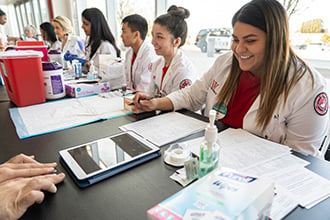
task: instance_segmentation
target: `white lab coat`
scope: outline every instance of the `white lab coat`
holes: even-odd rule
[[[143,42],[138,51],[136,58],[131,69],[131,65],[133,56],[133,50],[131,47],[127,50],[125,58],[125,75],[126,81],[126,85],[137,90],[145,93],[149,93],[149,87],[151,79],[151,68],[152,62],[156,60],[157,56],[152,45],[148,44],[147,42]]]
[[[94,61],[94,65],[98,70],[99,68],[99,55],[104,54],[111,54],[115,57],[117,57],[117,53],[115,47],[108,41],[104,41],[102,40],[100,45],[96,51],[92,58],[89,59],[91,51],[91,46],[86,47],[86,58],[90,60],[89,61],[93,60]]]
[[[79,57],[77,58],[85,58],[85,56],[84,52],[79,46],[78,41],[81,41],[79,37],[69,34],[67,41],[62,50],[62,52],[65,54],[68,50],[71,54],[75,54]]]
[[[172,60],[170,65],[165,75],[162,83],[161,83],[163,72],[163,68],[165,64],[164,56],[159,57],[159,59],[154,62],[152,66],[152,81],[150,84],[150,91],[149,95],[153,96],[157,96],[159,95],[164,96],[169,94],[177,90],[179,90],[190,84],[191,85],[197,78],[196,71],[192,63],[184,54],[180,49],[178,49]]]
[[[53,50],[61,50],[62,44],[59,40],[56,41],[50,44],[50,46],[48,50],[48,51]]]
[[[318,150],[327,135],[329,123],[329,113],[320,116],[314,108],[315,102],[321,93],[327,94],[327,86],[325,80],[317,71],[313,70],[314,86],[312,89],[312,81],[309,73],[304,75],[289,93],[285,106],[282,108],[284,101],[284,97],[279,98],[277,107],[275,108],[274,115],[264,131],[257,127],[256,118],[260,100],[260,96],[258,96],[246,114],[243,119],[243,129],[262,137],[291,147],[306,153],[314,155],[318,155]],[[174,105],[174,110],[185,108],[195,111],[199,109],[206,103],[205,114],[207,114],[216,102],[216,98],[230,72],[232,57],[232,52],[219,56],[213,65],[206,74],[189,88],[179,91],[168,96]],[[328,104],[326,98],[324,103]]]

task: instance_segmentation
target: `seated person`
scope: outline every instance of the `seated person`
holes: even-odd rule
[[[88,62],[85,65],[87,70],[89,70],[90,63],[89,61],[93,61],[93,65],[95,66],[98,71],[99,67],[99,54],[111,54],[115,57],[113,58],[120,57],[120,51],[116,45],[115,39],[103,14],[99,9],[95,8],[87,8],[82,13],[82,28],[88,38],[87,41],[87,45],[85,49]]]
[[[61,42],[58,40],[57,39],[54,29],[53,25],[49,22],[45,22],[40,25],[40,29],[41,35],[44,41],[48,47],[48,51],[53,50],[61,50],[62,46]]]
[[[142,92],[149,93],[149,85],[151,81],[151,64],[157,57],[154,49],[152,45],[148,44],[145,40],[148,30],[148,24],[145,18],[137,14],[133,14],[126,17],[122,20],[122,32],[121,37],[125,47],[129,47],[126,53],[125,62],[125,74],[126,82],[127,86],[138,91]]]
[[[23,41],[37,41],[37,31],[34,25],[26,25],[24,28],[24,36],[22,38]]]
[[[254,134],[311,155],[319,155],[318,150],[327,136],[329,123],[327,85],[325,80],[316,70],[309,67],[301,58],[296,55],[290,45],[289,36],[288,20],[286,12],[282,5],[276,0],[252,0],[235,13],[232,19],[233,32],[232,51],[219,56],[207,73],[190,87],[170,94],[166,97],[157,99],[145,100],[148,96],[145,94],[137,93],[134,99],[135,108],[147,111],[156,110],[176,110],[184,108],[195,111],[200,109],[206,103],[205,114],[212,109],[217,110],[217,119],[234,128],[242,128]]]
[[[61,50],[64,53],[68,52],[71,54],[77,55],[77,57],[81,58],[85,58],[84,48],[84,44],[80,37],[73,35],[73,30],[71,21],[66,17],[64,16],[58,16],[54,18],[53,23],[53,24],[57,38],[61,41],[62,45]]]
[[[160,56],[152,65],[152,77],[149,92],[150,95],[159,97],[167,95],[177,90],[179,90],[191,85],[192,83],[197,77],[194,66],[179,48],[185,44],[187,33],[187,25],[184,19],[189,17],[190,13],[187,9],[175,6],[171,6],[166,14],[160,16],[155,19],[152,29],[152,41],[156,54]]]

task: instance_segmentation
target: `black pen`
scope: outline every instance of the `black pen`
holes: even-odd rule
[[[138,102],[139,104],[140,100],[148,100],[148,101],[153,99],[157,97],[151,96],[148,97],[143,99],[139,99]],[[134,102],[133,102],[128,105],[130,106],[134,105]]]

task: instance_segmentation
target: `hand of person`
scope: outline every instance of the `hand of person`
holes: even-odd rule
[[[20,177],[32,177],[34,176],[48,174],[54,172],[55,168],[58,165],[55,163],[41,163],[37,162],[34,158],[34,156],[29,156],[22,154],[20,154],[10,159],[6,162],[0,165],[0,183],[4,182],[4,181]]]
[[[0,184],[0,219],[17,219],[21,217],[29,207],[35,203],[41,203],[44,198],[44,193],[41,191],[47,191],[52,193],[56,193],[57,189],[55,184],[62,182],[65,177],[65,174],[61,173],[57,175],[53,174],[44,175],[27,178],[17,178],[8,180]]]
[[[157,104],[157,99],[147,99],[150,98],[147,94],[142,93],[138,92],[133,98],[134,106],[132,106],[132,108],[135,113],[139,113],[139,110],[146,111],[151,111],[156,110]]]

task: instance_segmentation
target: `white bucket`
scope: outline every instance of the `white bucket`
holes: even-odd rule
[[[61,67],[60,69],[48,70],[43,70],[44,80],[45,89],[45,93],[46,99],[56,99],[64,97],[66,95],[65,90],[64,82],[63,77],[63,70]]]

